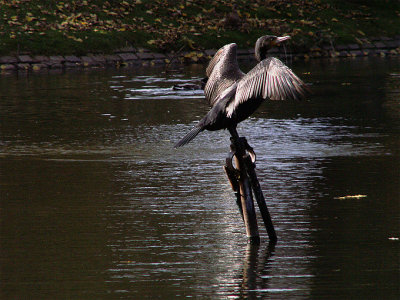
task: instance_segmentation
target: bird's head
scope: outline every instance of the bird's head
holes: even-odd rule
[[[261,37],[257,40],[255,47],[255,55],[257,60],[260,61],[266,58],[267,52],[272,48],[289,39],[290,39],[290,36],[286,36],[280,37],[270,35],[266,35]]]

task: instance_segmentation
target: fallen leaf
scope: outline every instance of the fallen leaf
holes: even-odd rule
[[[363,31],[359,30],[356,31],[361,35],[365,36],[365,33]]]
[[[360,199],[365,198],[368,196],[366,195],[362,195],[358,194],[360,195],[349,195],[338,197],[334,197],[334,199],[341,200],[356,199]]]

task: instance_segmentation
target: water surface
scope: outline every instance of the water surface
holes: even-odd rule
[[[201,91],[172,91],[172,85],[202,78],[205,66],[196,65],[165,73],[163,68],[143,68],[111,70],[73,71],[48,74],[11,75],[0,77],[0,272],[1,299],[158,299],[194,298],[205,299],[399,299],[399,139],[400,59],[378,59],[295,62],[290,67],[311,86],[315,94],[309,101],[296,103],[278,102],[263,104],[254,116],[240,125],[237,131],[246,137],[257,153],[257,173],[280,240],[276,245],[269,245],[267,235],[259,219],[262,242],[258,247],[247,246],[244,227],[222,167],[229,148],[228,132],[203,132],[190,144],[177,150],[172,147],[208,110]],[[340,198],[349,195],[364,195],[359,198]]]

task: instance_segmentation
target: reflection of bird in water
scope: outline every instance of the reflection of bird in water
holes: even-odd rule
[[[206,129],[211,131],[223,129],[228,129],[232,135],[237,135],[236,130],[237,124],[250,116],[260,105],[265,100],[281,100],[294,99],[299,100],[305,97],[307,86],[284,64],[279,59],[271,57],[267,58],[267,51],[278,44],[289,39],[289,36],[279,37],[266,35],[259,38],[256,43],[255,48],[255,56],[259,63],[251,70],[246,74],[239,69],[236,52],[238,46],[234,43],[226,45],[217,51],[207,67],[206,72],[208,79],[204,88],[205,96],[207,100],[212,108],[202,120],[184,137],[174,147],[179,147],[188,143],[202,131]]]

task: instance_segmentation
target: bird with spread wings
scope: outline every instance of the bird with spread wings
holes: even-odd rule
[[[284,41],[288,40],[290,36],[279,37],[267,35],[259,38],[256,43],[255,48],[255,54],[258,64],[246,74],[240,70],[237,59],[237,45],[233,43],[224,46],[215,53],[206,70],[207,81],[204,89],[205,97],[211,107],[210,111],[196,124],[194,128],[175,145],[176,148],[184,145],[188,143],[193,139],[202,131],[206,129],[211,131],[223,129],[228,129],[231,133],[236,131],[236,127],[238,123],[248,118],[260,105],[264,100],[300,100],[305,98],[309,89],[302,80],[295,75],[293,71],[278,59],[273,57],[267,57],[268,50]]]

